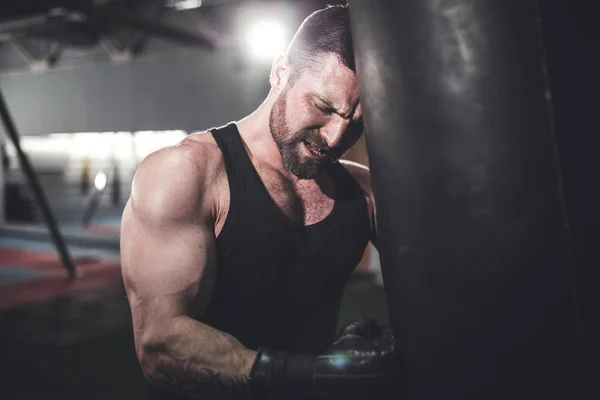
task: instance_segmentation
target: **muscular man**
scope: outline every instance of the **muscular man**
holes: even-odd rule
[[[350,323],[335,340],[335,330],[342,291],[370,240],[374,238],[374,203],[366,167],[338,160],[363,134],[362,115],[346,6],[333,6],[316,12],[305,20],[285,53],[275,60],[270,75],[271,92],[255,112],[241,120],[218,129],[191,135],[177,145],[152,153],[141,164],[134,179],[131,196],[123,214],[121,237],[123,275],[132,311],[136,349],[144,374],[156,391],[172,399],[172,392],[191,398],[312,398],[322,396],[346,398],[350,394],[372,395],[390,383],[393,337],[371,322]]]

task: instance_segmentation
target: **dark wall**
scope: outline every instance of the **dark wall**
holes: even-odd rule
[[[189,132],[223,124],[231,120],[238,119],[253,111],[268,93],[268,76],[270,66],[240,62],[240,56],[231,51],[223,50],[213,52],[190,50],[122,64],[105,63],[90,67],[52,70],[41,73],[24,73],[0,75],[0,86],[6,98],[21,135],[50,133],[179,129]]]

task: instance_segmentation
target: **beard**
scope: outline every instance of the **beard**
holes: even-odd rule
[[[284,167],[290,172],[300,179],[315,179],[319,173],[330,165],[334,163],[334,158],[328,156],[321,159],[315,159],[302,154],[301,148],[304,141],[308,142],[320,148],[328,148],[327,144],[321,136],[314,130],[302,130],[293,132],[286,120],[287,100],[285,90],[275,102],[270,113],[269,122],[270,131],[282,157]]]

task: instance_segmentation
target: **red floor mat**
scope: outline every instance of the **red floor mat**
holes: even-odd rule
[[[37,302],[45,302],[56,298],[121,282],[121,269],[119,263],[107,262],[100,260],[79,258],[74,260],[78,271],[78,278],[71,280],[67,279],[65,270],[56,254],[35,252],[6,248],[0,248],[0,266],[9,266],[40,273],[33,280],[26,277],[21,280],[0,286],[0,310]]]
[[[120,226],[108,225],[91,225],[86,227],[85,226],[85,230],[89,232],[108,234],[119,235],[120,233]]]

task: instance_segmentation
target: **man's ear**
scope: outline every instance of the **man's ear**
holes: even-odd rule
[[[272,90],[278,93],[282,91],[286,87],[290,77],[291,71],[291,65],[287,56],[284,52],[277,57],[273,63],[269,79]]]

